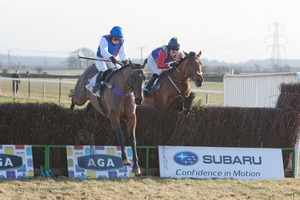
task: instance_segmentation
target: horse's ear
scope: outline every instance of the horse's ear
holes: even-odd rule
[[[197,56],[199,59],[202,53],[201,50],[197,55]]]
[[[130,59],[129,60],[129,64],[132,69],[134,69],[135,66],[134,65]]]
[[[183,52],[185,55],[185,57],[188,57],[188,53],[184,51]]]
[[[144,61],[142,66],[141,67],[143,70],[147,64],[147,57]]]

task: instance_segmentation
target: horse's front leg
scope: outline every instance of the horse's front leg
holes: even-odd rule
[[[185,99],[184,104],[184,108],[183,106],[184,110],[182,111],[186,112],[186,113],[191,111],[193,100],[195,99],[196,95],[194,92],[191,92],[189,96]]]
[[[135,128],[136,130],[136,115],[135,113],[128,117],[127,120],[127,124],[128,132],[130,135],[130,142],[132,150],[133,156],[133,163],[134,163],[132,168],[132,172],[135,174],[141,174],[141,171],[138,163],[138,159],[136,145]]]
[[[121,148],[121,152],[123,161],[123,165],[127,166],[132,164],[128,158],[125,149],[125,144],[124,146],[125,141],[123,131],[122,132],[120,121],[118,117],[111,117],[110,120],[111,120],[112,128],[115,130],[117,138],[118,144],[119,144]]]

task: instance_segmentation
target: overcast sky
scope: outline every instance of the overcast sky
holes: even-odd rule
[[[242,62],[251,59],[266,59],[272,56],[275,22],[278,22],[279,53],[281,58],[300,59],[300,0],[146,0],[114,0],[110,1],[98,0],[0,0],[0,53],[4,54],[19,55],[29,54],[34,55],[64,55],[79,48],[84,47],[96,51],[101,36],[108,33],[114,25],[121,26],[124,30],[128,56],[132,58],[141,58],[141,52],[144,58],[155,48],[167,43],[171,37],[178,36],[183,50],[188,51],[202,51],[203,58],[228,62]]]

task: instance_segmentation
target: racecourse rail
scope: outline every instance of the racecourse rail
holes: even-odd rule
[[[65,81],[54,79],[44,79],[22,78],[18,79],[14,78],[0,77],[0,96],[15,97],[33,99],[40,99],[54,101],[58,101],[59,103],[64,102],[69,102],[70,100],[69,93],[70,95],[70,90],[74,89],[76,81]],[[205,99],[205,103],[208,104],[209,102],[209,94],[218,94],[223,95],[223,91],[194,89],[191,89],[192,92],[201,93],[206,93]],[[19,86],[19,91],[17,92],[12,90],[12,80],[20,80],[21,82]]]

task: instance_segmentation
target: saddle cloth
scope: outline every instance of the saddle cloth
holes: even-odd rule
[[[94,86],[96,82],[96,81],[97,73],[95,76],[88,80],[90,82],[85,86],[87,90],[88,90],[95,96],[101,97],[100,96],[100,90],[99,90],[95,93],[92,92]]]

